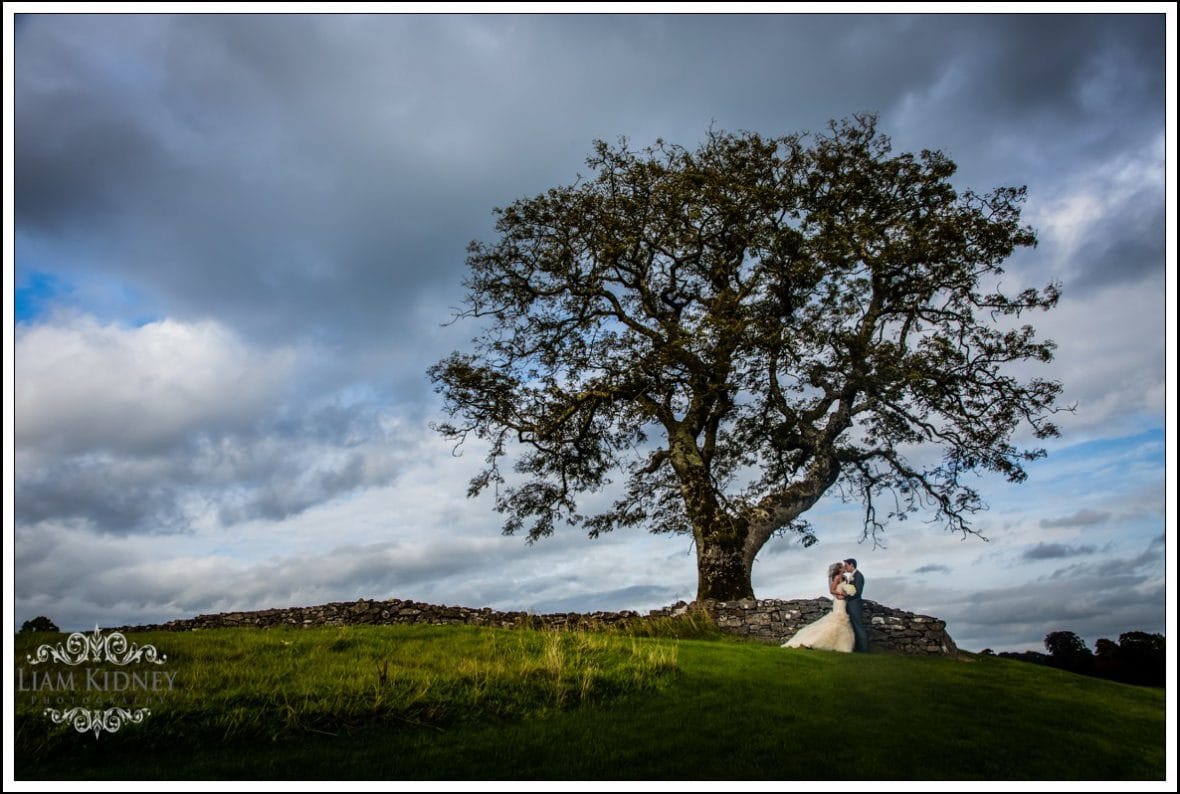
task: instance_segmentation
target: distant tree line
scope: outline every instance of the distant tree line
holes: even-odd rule
[[[45,616],[37,616],[37,617],[24,621],[20,629],[20,633],[40,632],[51,632],[56,633],[61,631],[52,620]]]
[[[1045,636],[1044,644],[1049,654],[1034,651],[1016,652],[1000,652],[998,656],[1056,667],[1073,672],[1131,684],[1164,687],[1166,672],[1165,637],[1161,634],[1136,631],[1121,633],[1118,642],[1103,638],[1096,641],[1094,652],[1090,650],[1082,639],[1071,631],[1054,631]],[[989,648],[982,651],[983,655],[998,655]]]

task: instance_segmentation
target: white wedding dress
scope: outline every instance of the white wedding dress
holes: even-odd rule
[[[844,652],[852,652],[855,645],[855,638],[846,607],[846,601],[842,599],[834,599],[832,611],[814,622],[803,627],[785,643],[780,647],[791,648],[806,648]]]

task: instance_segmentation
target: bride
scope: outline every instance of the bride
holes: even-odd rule
[[[829,590],[834,600],[832,611],[818,620],[803,627],[781,647],[806,648],[852,652],[856,643],[852,628],[846,609],[845,596],[855,594],[855,587],[845,582],[843,575],[845,568],[844,563],[838,562],[831,565],[828,570]]]

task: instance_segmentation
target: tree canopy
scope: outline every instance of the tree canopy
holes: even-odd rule
[[[586,163],[591,175],[496,210],[498,240],[468,246],[465,317],[484,322],[471,351],[454,353],[429,369],[450,417],[436,429],[460,444],[472,434],[490,443],[486,466],[471,482],[470,495],[493,488],[506,533],[526,532],[530,541],[550,534],[559,523],[583,526],[592,536],[623,526],[693,535],[700,574],[698,598],[750,597],[753,558],[774,534],[795,532],[807,544],[817,535],[801,517],[832,487],[864,503],[864,536],[876,539],[887,521],[924,509],[951,530],[978,535],[969,519],[984,503],[964,475],[985,469],[1022,482],[1027,462],[1045,454],[1012,441],[1023,426],[1038,440],[1053,436],[1058,382],[1013,375],[1011,364],[1051,361],[1054,345],[1017,321],[1024,313],[1056,305],[1058,285],[1006,294],[996,284],[1004,262],[1017,248],[1035,245],[1035,233],[1019,220],[1025,189],[1004,186],[985,193],[955,190],[955,165],[939,151],[894,155],[873,115],[833,122],[823,134],[774,137],[712,131],[695,151],[661,141],[639,151],[598,141]],[[621,475],[626,483],[614,503],[587,515],[578,501]],[[932,465],[912,453],[930,445],[942,452]]]

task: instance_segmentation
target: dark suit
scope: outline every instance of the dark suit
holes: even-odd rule
[[[863,622],[862,603],[862,597],[864,590],[864,577],[858,569],[853,576],[852,583],[856,588],[856,595],[846,597],[846,609],[853,631],[855,639],[855,652],[869,653],[869,640],[867,630]]]

